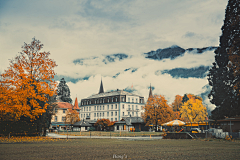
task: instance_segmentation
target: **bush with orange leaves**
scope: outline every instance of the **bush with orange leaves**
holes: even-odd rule
[[[98,121],[93,125],[100,128],[100,130],[108,129],[108,127],[110,127],[114,125],[114,122],[112,122],[108,119],[98,119],[100,120],[96,120]]]
[[[76,122],[80,121],[79,114],[76,110],[72,109],[68,109],[66,115],[65,123],[70,124],[74,124]]]

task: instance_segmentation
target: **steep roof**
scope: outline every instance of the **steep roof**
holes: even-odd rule
[[[74,107],[73,105],[73,109],[80,109],[78,105],[78,101],[76,96]]]
[[[106,92],[93,95],[90,96],[84,99],[96,98],[110,96],[124,95],[133,96],[139,96],[125,91],[123,90],[118,90],[116,91]]]
[[[105,93],[104,92],[102,81],[102,78],[101,80],[100,89],[99,90],[99,94],[101,93]]]
[[[150,83],[150,89],[149,94],[149,98],[152,97],[153,97],[152,92],[152,88]]]
[[[76,126],[87,127],[85,126],[90,127],[93,126],[87,121],[81,121],[74,123],[73,126]]]
[[[118,124],[125,124],[125,123],[130,126],[131,125],[134,123],[137,124],[135,123],[139,124],[140,122],[140,124],[144,123],[144,120],[140,117],[124,117],[119,121],[115,123]]]
[[[73,108],[73,105],[67,102],[57,102],[58,108],[71,109]]]

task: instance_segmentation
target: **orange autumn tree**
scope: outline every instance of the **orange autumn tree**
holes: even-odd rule
[[[148,125],[152,123],[153,125],[157,126],[172,120],[173,111],[171,107],[167,104],[167,101],[164,96],[160,95],[154,95],[154,97],[149,97],[147,103],[144,108],[145,110],[144,115],[143,113],[143,118],[146,123],[146,125]],[[156,129],[157,131],[157,128]]]
[[[183,97],[179,95],[176,95],[175,98],[174,102],[172,103],[172,107],[173,111],[176,111],[174,112],[179,111],[180,111],[180,109],[182,105],[182,99]]]
[[[17,56],[14,59],[10,60],[10,65],[6,71],[1,74],[0,105],[0,120],[18,120],[22,117],[28,118],[33,121],[39,118],[48,109],[50,101],[49,99],[55,94],[56,90],[56,84],[53,80],[55,74],[54,69],[57,65],[53,60],[49,58],[50,52],[40,52],[44,44],[40,44],[40,41],[33,38],[31,44],[24,43],[22,52]]]
[[[101,119],[97,120],[97,121],[94,125],[94,126],[99,127],[100,127],[100,131],[101,130],[107,129],[107,127],[112,125],[112,124],[109,119]]]
[[[65,123],[69,124],[73,124],[79,121],[80,121],[79,114],[76,110],[72,109],[68,109],[66,114]]]

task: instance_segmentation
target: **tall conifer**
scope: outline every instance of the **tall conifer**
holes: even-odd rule
[[[240,7],[240,0],[229,0],[226,10],[224,24],[221,29],[223,34],[220,37],[220,43],[219,47],[215,51],[215,61],[212,68],[210,69],[208,77],[209,85],[213,87],[208,97],[210,98],[211,103],[215,104],[216,108],[212,112],[212,119],[220,119],[225,117],[229,117],[239,115],[239,95],[237,91],[234,87],[237,80],[233,73],[234,73],[233,67],[229,67],[230,62],[229,57],[229,53],[232,47],[235,45],[234,40],[240,38],[239,29]]]

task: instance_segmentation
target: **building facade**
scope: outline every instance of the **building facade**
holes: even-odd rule
[[[54,108],[54,113],[56,113],[52,116],[50,128],[58,129],[63,130],[61,129],[66,129],[66,125],[68,124],[65,123],[67,111],[70,110],[77,110],[75,111],[80,112],[80,108],[79,108],[77,99],[76,97],[74,106],[71,104],[67,102],[60,102],[62,101],[57,102],[57,105],[55,109]]]
[[[101,81],[99,93],[86,98],[81,100],[80,110],[80,118],[81,120],[86,119],[88,115],[89,116],[91,120],[105,119],[109,119],[111,121],[118,121],[122,119],[122,117],[130,116],[135,117],[140,117],[143,110],[142,106],[144,106],[144,97],[127,92],[123,90],[119,90],[108,92],[104,92],[103,87],[102,81]]]

